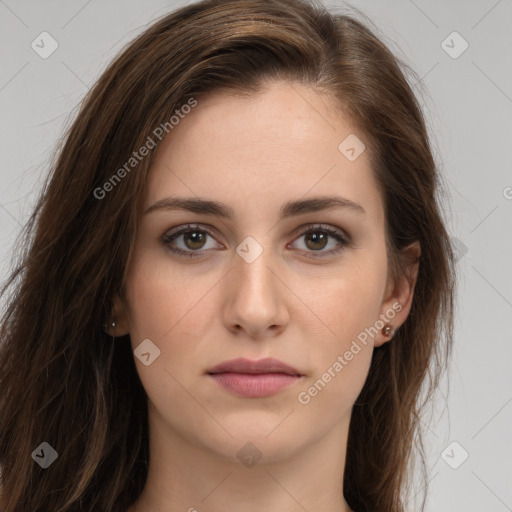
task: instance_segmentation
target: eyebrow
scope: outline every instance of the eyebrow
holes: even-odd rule
[[[144,215],[156,211],[162,211],[183,210],[198,214],[214,216],[230,220],[235,217],[235,211],[230,207],[220,202],[196,197],[185,198],[175,197],[166,197],[157,201],[144,212]],[[360,213],[366,213],[362,206],[348,199],[337,196],[323,196],[286,202],[281,208],[280,213],[280,218],[282,219],[308,213],[338,208],[345,209]]]

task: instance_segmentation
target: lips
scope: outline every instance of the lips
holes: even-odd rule
[[[239,397],[252,398],[261,398],[276,394],[280,391],[293,385],[300,381],[302,376],[298,370],[274,358],[267,358],[256,361],[240,358],[221,363],[209,369],[206,373],[208,377],[224,390]]]
[[[266,358],[255,361],[243,358],[239,358],[220,363],[207,371],[208,374],[229,373],[252,374],[262,374],[273,373],[297,376],[301,376],[301,373],[296,369],[279,360],[272,358]]]

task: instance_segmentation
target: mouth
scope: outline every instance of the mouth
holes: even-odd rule
[[[205,373],[215,382],[224,389],[236,395],[246,397],[259,398],[272,395],[292,385],[300,380],[303,376],[298,370],[274,358],[267,358],[256,361],[252,361],[244,358],[240,358],[221,363],[210,369]]]

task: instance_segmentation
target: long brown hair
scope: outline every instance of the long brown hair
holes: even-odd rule
[[[112,62],[86,96],[77,115],[56,150],[49,176],[19,240],[20,257],[0,294],[7,301],[0,328],[0,459],[3,512],[125,511],[136,500],[144,487],[148,466],[147,397],[137,374],[128,336],[113,343],[103,327],[111,312],[115,293],[122,294],[125,273],[138,228],[147,174],[154,150],[131,167],[125,165],[161,125],[170,133],[169,119],[187,104],[215,91],[227,90],[250,95],[258,92],[267,80],[285,80],[303,84],[329,95],[365,136],[374,174],[384,197],[391,271],[401,273],[401,250],[417,239],[422,249],[414,298],[408,318],[389,343],[375,349],[368,378],[352,412],[343,488],[345,499],[356,512],[403,512],[410,481],[409,471],[414,447],[418,448],[425,471],[420,414],[434,392],[450,358],[454,303],[454,256],[440,210],[442,184],[434,160],[423,114],[405,74],[416,75],[357,17],[327,11],[320,1],[286,0],[206,0],[166,14],[130,43]],[[36,463],[35,453],[45,441],[57,452],[57,459],[46,470]]]

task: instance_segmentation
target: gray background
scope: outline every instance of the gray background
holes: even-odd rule
[[[450,232],[460,246],[458,269],[460,278],[454,359],[449,376],[449,394],[446,382],[438,398],[433,419],[422,419],[429,428],[426,440],[430,471],[428,512],[457,511],[471,512],[512,510],[512,327],[512,163],[512,0],[447,1],[405,0],[365,0],[352,3],[374,21],[386,43],[416,71],[424,88],[414,85],[426,112],[437,158],[452,198],[446,214]],[[14,239],[29,214],[48,167],[51,153],[80,100],[119,49],[158,17],[187,2],[155,1],[28,1],[0,0],[0,106],[1,110],[0,133],[2,165],[0,169],[0,278],[6,278]],[[48,59],[42,59],[30,46],[43,30],[49,32],[60,46]],[[325,0],[326,5],[347,12],[343,1]],[[453,58],[463,47],[463,40],[449,35],[456,30],[469,46],[463,54]],[[461,464],[465,451],[469,457]]]

